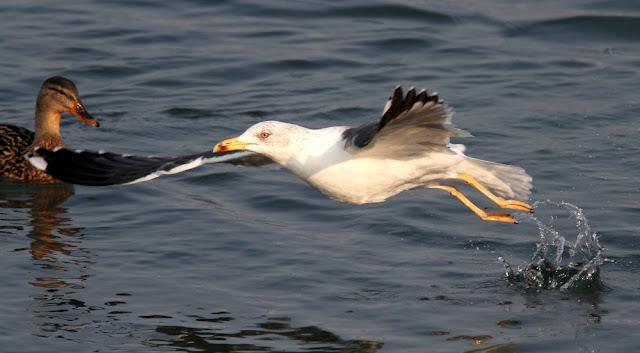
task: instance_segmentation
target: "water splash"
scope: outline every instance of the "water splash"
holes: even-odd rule
[[[533,215],[529,216],[538,226],[540,238],[531,261],[523,268],[514,269],[504,258],[498,258],[505,265],[507,278],[510,283],[521,284],[530,289],[598,289],[603,287],[600,278],[600,267],[604,261],[603,249],[599,244],[597,234],[591,230],[583,210],[575,205],[565,202],[556,202],[547,200],[534,202],[534,207],[538,214],[540,210],[559,211],[569,211],[569,219],[574,219],[576,236],[573,242],[562,235],[557,224],[558,216],[551,216],[548,222],[543,221],[538,217]]]

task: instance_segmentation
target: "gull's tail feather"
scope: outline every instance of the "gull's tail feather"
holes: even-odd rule
[[[500,196],[524,201],[527,200],[531,192],[532,184],[532,177],[528,175],[524,169],[516,166],[506,165],[468,157],[466,157],[464,162],[460,166],[459,172],[463,173],[467,173]]]

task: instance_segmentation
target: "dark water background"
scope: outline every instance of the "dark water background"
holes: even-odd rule
[[[362,123],[377,118],[387,96],[397,84],[435,89],[457,110],[456,123],[476,136],[464,141],[471,156],[524,166],[535,179],[534,200],[542,201],[537,217],[544,225],[557,224],[555,238],[574,242],[581,230],[570,217],[581,209],[599,239],[607,259],[598,272],[602,284],[570,289],[531,289],[522,281],[506,279],[501,257],[517,272],[532,264],[539,249],[553,250],[534,219],[522,216],[518,226],[481,222],[455,200],[440,191],[413,190],[380,204],[357,207],[335,203],[276,166],[257,169],[216,165],[134,186],[99,188],[0,184],[0,352],[262,352],[640,352],[640,248],[639,223],[640,3],[636,1],[400,1],[396,2],[172,1],[67,1],[40,4],[36,1],[3,1],[0,5],[0,121],[31,127],[37,89],[44,78],[58,74],[74,79],[89,110],[102,121],[101,129],[92,130],[67,117],[62,131],[70,147],[128,153],[166,155],[205,151],[220,139],[236,135],[255,122],[272,118],[313,127]],[[557,206],[562,201],[578,206],[572,210]]]

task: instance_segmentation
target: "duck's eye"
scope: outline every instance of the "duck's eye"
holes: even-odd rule
[[[271,133],[264,131],[259,133],[259,137],[260,139],[265,140],[271,135]]]

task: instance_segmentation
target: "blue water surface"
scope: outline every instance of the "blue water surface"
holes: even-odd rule
[[[518,226],[481,221],[449,195],[436,190],[411,190],[380,204],[353,206],[332,201],[276,165],[260,168],[215,165],[133,186],[95,188],[64,185],[42,186],[0,182],[0,352],[635,352],[640,348],[640,201],[638,143],[640,136],[640,2],[629,0],[580,0],[533,2],[515,0],[481,1],[166,1],[141,0],[44,2],[27,0],[0,3],[0,122],[32,127],[36,93],[43,79],[61,74],[75,81],[87,107],[103,124],[95,130],[64,118],[62,132],[69,147],[147,155],[170,155],[200,152],[262,120],[280,120],[312,127],[358,124],[378,119],[385,101],[397,84],[436,90],[456,110],[455,123],[475,136],[464,141],[469,156],[522,166],[534,177],[532,201],[541,201],[536,218],[522,215]],[[569,277],[597,253],[578,259],[598,241],[604,249],[586,286],[569,287],[527,280],[527,269],[544,273],[545,260]],[[575,225],[582,214],[590,229]],[[484,207],[483,198],[466,189]]]

